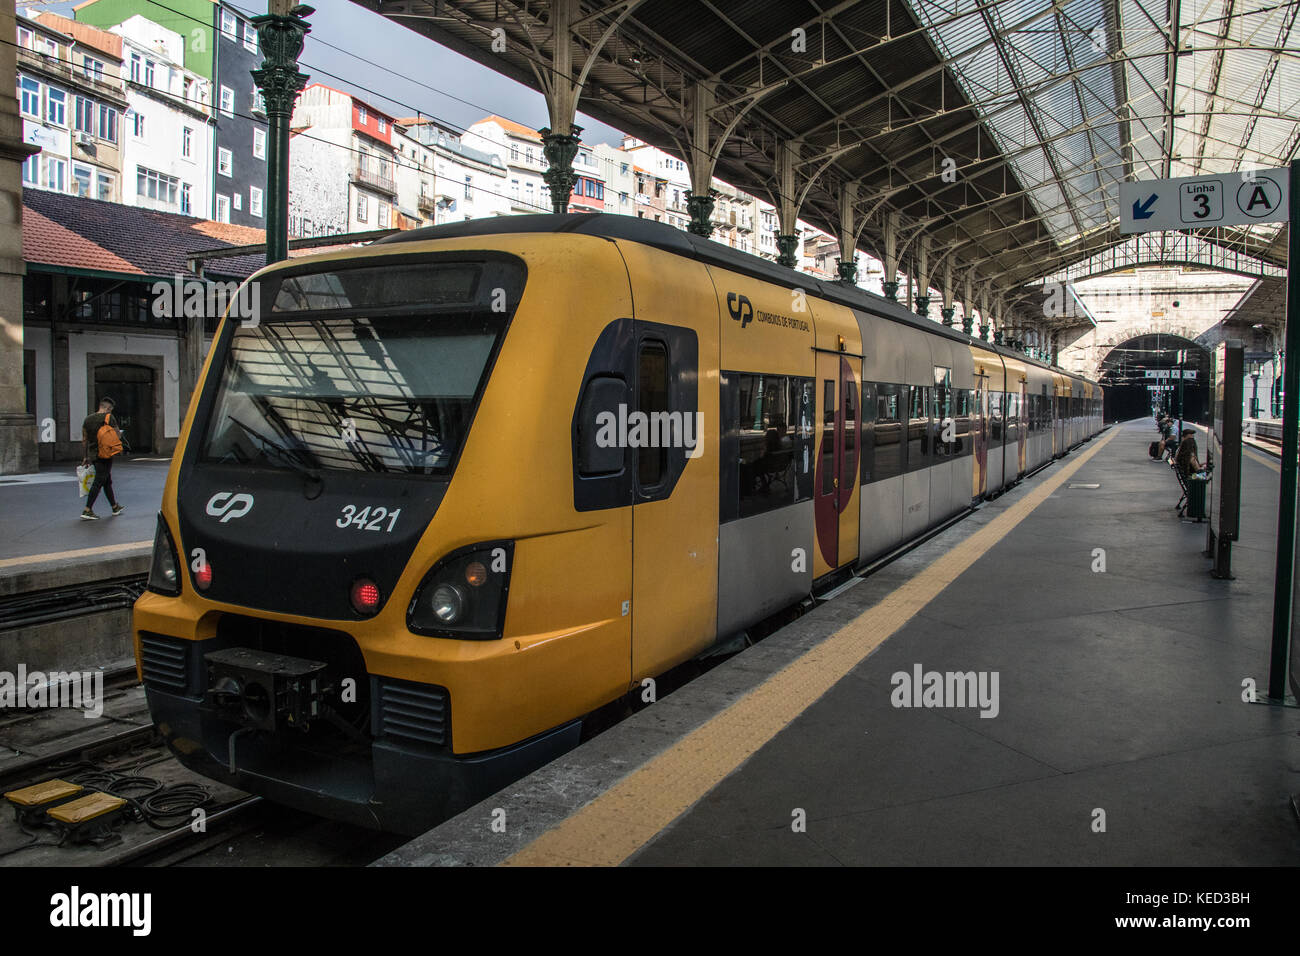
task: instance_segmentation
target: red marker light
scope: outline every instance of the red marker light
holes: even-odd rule
[[[352,585],[350,597],[352,606],[360,614],[372,614],[378,609],[381,597],[379,588],[375,583],[367,579],[360,579]]]
[[[207,590],[210,586],[212,582],[213,574],[210,563],[205,561],[200,564],[199,568],[195,573],[196,585],[203,590]]]

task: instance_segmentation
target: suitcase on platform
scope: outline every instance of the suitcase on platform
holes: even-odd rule
[[[1160,441],[1153,441],[1149,447],[1149,456],[1153,459],[1159,459],[1161,455],[1160,446]]]

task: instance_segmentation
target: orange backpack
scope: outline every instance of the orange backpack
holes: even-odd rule
[[[104,423],[97,431],[98,457],[102,459],[108,459],[123,452],[123,446],[118,430],[109,424],[110,413],[106,413]]]

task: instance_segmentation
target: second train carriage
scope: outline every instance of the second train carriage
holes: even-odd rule
[[[262,297],[261,322],[223,321],[192,403],[165,489],[149,589],[134,608],[137,658],[153,717],[182,763],[241,788],[309,809],[393,829],[415,831],[465,806],[575,744],[584,714],[996,493],[1100,429],[1100,388],[918,316],[871,294],[814,279],[662,225],[618,216],[570,215],[481,220],[408,232],[365,248],[279,263],[254,276]],[[646,420],[669,428],[662,441],[647,441]]]

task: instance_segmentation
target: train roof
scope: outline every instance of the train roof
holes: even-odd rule
[[[639,243],[789,288],[803,288],[819,298],[870,313],[923,331],[1009,357],[1081,381],[1092,381],[1006,347],[970,335],[958,329],[922,318],[902,305],[854,286],[823,280],[662,223],[624,215],[600,213],[569,213],[561,214],[531,214],[473,219],[403,231],[375,242],[381,244],[521,233],[569,233]]]

